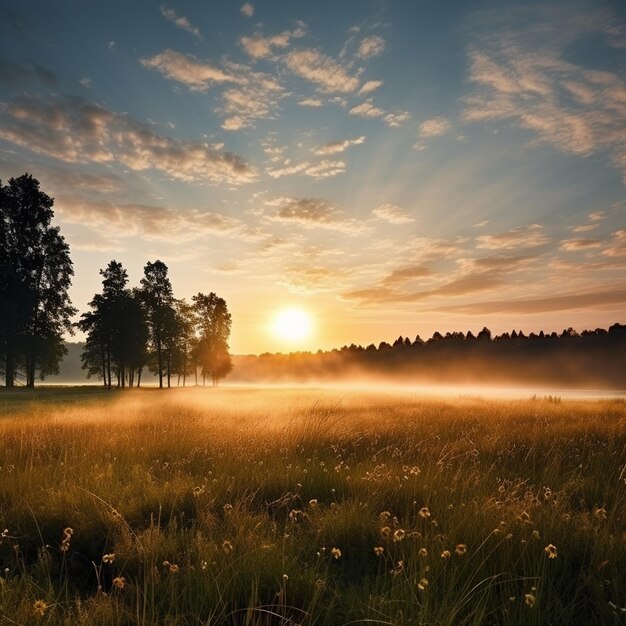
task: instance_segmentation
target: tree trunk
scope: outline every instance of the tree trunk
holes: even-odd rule
[[[171,386],[171,350],[168,350],[167,357],[167,387],[170,388]]]
[[[13,355],[12,347],[8,347],[6,355],[5,366],[6,369],[5,374],[5,383],[7,388],[13,388],[15,379],[15,367]]]
[[[141,387],[140,386],[141,378],[143,368],[141,366],[138,371],[138,373],[137,388]]]
[[[159,384],[159,388],[163,389],[163,378],[162,357],[162,353],[160,339],[157,343],[157,354],[158,366]]]
[[[108,389],[111,389],[111,359],[110,346],[107,346],[107,367],[108,385]]]

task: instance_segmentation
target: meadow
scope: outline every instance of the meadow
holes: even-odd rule
[[[622,401],[487,400],[478,398],[434,398],[399,392],[307,389],[212,389],[104,391],[96,388],[0,392],[0,615],[0,624],[97,625],[257,625],[430,624],[454,626],[468,624],[626,624],[626,404]]]

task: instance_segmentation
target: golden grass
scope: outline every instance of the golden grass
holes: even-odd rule
[[[447,400],[376,391],[201,389],[107,393],[99,390],[71,389],[0,394],[0,528],[0,541],[0,624],[195,624],[613,624],[624,623],[626,611],[626,405],[621,401],[581,402]]]

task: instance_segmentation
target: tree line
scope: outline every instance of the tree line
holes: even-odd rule
[[[78,322],[72,324],[72,318],[78,311],[72,304],[68,293],[74,271],[68,246],[58,228],[52,225],[54,200],[40,189],[39,182],[28,173],[0,185],[0,368],[4,370],[5,387],[13,387],[21,378],[26,387],[34,387],[37,371],[42,380],[46,375],[58,373],[60,362],[65,352],[64,333],[73,334],[75,327],[85,333],[86,339],[81,361],[89,376],[99,376],[106,388],[140,386],[142,374],[146,367],[158,377],[159,387],[170,386],[172,377],[182,378],[184,386],[191,375],[198,385],[198,375],[215,384],[232,370],[232,363],[228,346],[232,320],[225,300],[214,293],[194,295],[191,303],[174,297],[167,266],[160,260],[146,263],[139,288],[128,288],[128,275],[121,263],[113,260],[101,272],[103,289],[89,302],[89,310],[81,315]]]
[[[301,380],[375,379],[399,382],[535,383],[626,388],[626,325],[615,323],[607,329],[599,328],[578,333],[572,327],[558,332],[524,333],[516,330],[495,335],[486,327],[476,334],[470,332],[436,332],[426,340],[418,335],[413,339],[401,336],[391,343],[385,341],[365,346],[352,344],[328,351],[252,355],[236,358],[236,376],[238,380],[272,381]]]

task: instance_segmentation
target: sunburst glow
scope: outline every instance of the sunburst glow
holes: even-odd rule
[[[312,323],[310,315],[301,309],[287,309],[279,313],[276,318],[273,325],[273,333],[280,339],[293,342],[305,339],[311,334],[312,327]]]

